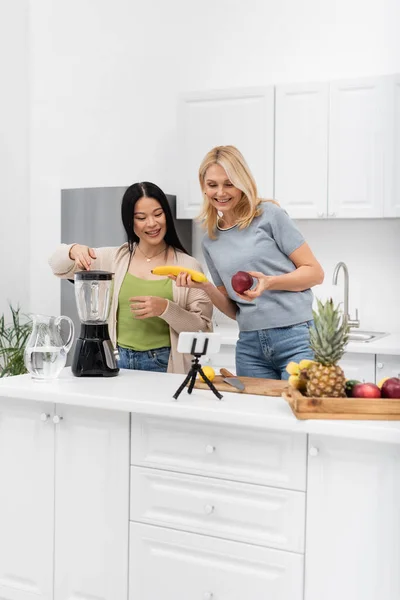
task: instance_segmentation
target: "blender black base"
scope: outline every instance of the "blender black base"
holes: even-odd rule
[[[112,377],[118,375],[119,371],[114,353],[114,348],[111,341],[108,336],[108,329],[105,327],[82,325],[81,335],[77,340],[73,359],[71,367],[72,373],[77,377]]]

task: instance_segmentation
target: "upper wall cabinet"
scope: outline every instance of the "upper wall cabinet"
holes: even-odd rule
[[[275,197],[293,218],[373,218],[387,216],[395,216],[391,190],[400,185],[400,175],[396,183],[390,160],[392,154],[388,132],[392,129],[390,123],[396,113],[400,135],[400,91],[389,77],[381,77],[322,84],[304,84],[277,86],[276,91],[275,178]]]
[[[328,216],[343,218],[383,217],[388,190],[387,179],[388,172],[385,168],[385,163],[388,159],[387,128],[387,109],[388,79],[383,77],[358,80],[351,80],[330,83],[329,153]]]
[[[198,180],[198,169],[206,153],[216,145],[234,145],[242,152],[256,180],[261,197],[272,198],[274,193],[273,179],[274,175],[274,87],[252,89],[232,90],[186,94],[180,99],[178,115],[180,160],[183,165],[183,175],[177,195],[177,218],[193,218],[199,215],[202,207],[202,195]]]
[[[275,175],[275,197],[293,218],[314,218],[323,217],[327,215],[328,162],[328,121],[329,99],[329,84],[297,84],[276,86]]]
[[[389,78],[388,106],[387,111],[389,120],[388,127],[389,149],[390,147],[389,158],[385,165],[389,182],[385,205],[385,217],[400,217],[400,117],[400,75],[396,75]]]

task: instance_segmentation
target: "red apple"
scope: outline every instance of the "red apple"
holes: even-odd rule
[[[381,391],[378,386],[373,383],[359,383],[354,386],[352,390],[352,397],[357,398],[381,398]]]
[[[239,271],[231,277],[231,283],[233,288],[237,293],[241,294],[251,288],[253,284],[253,279],[251,275],[247,272],[243,271]]]
[[[400,378],[396,377],[393,377],[386,380],[383,384],[381,390],[381,394],[383,398],[393,398],[400,399]]]

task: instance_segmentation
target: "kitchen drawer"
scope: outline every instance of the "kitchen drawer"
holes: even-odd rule
[[[255,485],[246,484],[152,469],[136,467],[131,467],[130,520],[154,525],[165,526],[186,531],[301,553],[304,551],[305,493]]]
[[[306,434],[289,432],[264,431],[246,427],[205,423],[200,423],[141,415],[132,415],[131,434],[131,464],[136,465],[169,470],[289,489],[304,491],[306,486]]]
[[[278,600],[303,600],[303,556],[214,538],[146,525],[130,523],[130,553],[129,600]]]

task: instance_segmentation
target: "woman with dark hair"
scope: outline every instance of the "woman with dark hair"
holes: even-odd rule
[[[190,367],[192,356],[176,352],[179,333],[183,331],[211,331],[212,304],[205,291],[177,286],[170,278],[153,275],[152,270],[157,266],[173,264],[202,272],[200,264],[186,252],[178,237],[169,205],[164,192],[155,184],[148,182],[134,184],[127,189],[122,199],[121,214],[128,242],[119,247],[92,248],[77,243],[60,245],[49,260],[53,273],[60,278],[71,279],[76,271],[93,269],[109,271],[115,274],[109,321],[110,338],[119,351],[119,367],[124,368],[164,372],[186,373]]]

